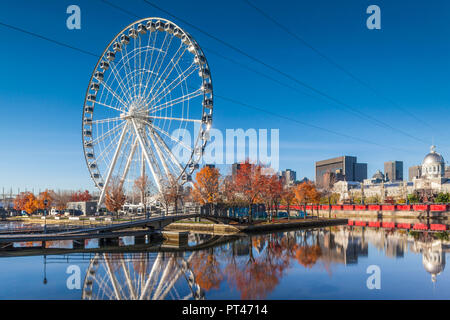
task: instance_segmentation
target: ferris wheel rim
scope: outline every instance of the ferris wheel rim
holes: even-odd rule
[[[85,123],[87,108],[92,108],[92,114],[95,107],[101,103],[89,101],[89,95],[91,91],[91,87],[94,83],[101,85],[103,81],[94,82],[96,72],[103,61],[106,61],[105,56],[111,50],[111,46],[128,30],[145,22],[155,22],[162,21],[164,26],[169,25],[180,32],[186,37],[188,44],[185,43],[186,46],[194,46],[194,51],[193,56],[203,58],[200,66],[201,71],[205,65],[206,70],[210,70],[208,62],[202,49],[191,35],[175,23],[167,19],[159,17],[149,17],[141,19],[135,21],[122,28],[108,44],[100,55],[94,68],[91,74],[83,105],[82,120],[82,138],[83,152],[90,175],[96,186],[101,190],[107,187],[103,184],[105,172],[101,173],[97,166],[97,158],[94,157],[91,162],[88,158],[88,145],[93,139],[88,139],[85,131],[86,125]],[[191,175],[200,161],[207,143],[207,139],[203,139],[202,134],[206,131],[201,129],[201,125],[207,124],[201,119],[200,131],[196,135],[192,150],[189,159],[176,177],[176,181],[180,181],[185,174]],[[203,90],[202,95],[202,103],[201,114],[209,116],[207,132],[212,122],[213,106],[212,78],[209,71],[208,80],[201,78],[202,88],[207,84],[209,84],[210,91]],[[124,121],[120,126],[124,126],[124,131],[128,124]],[[205,107],[207,99],[211,107]],[[146,30],[146,32],[158,32],[154,30]],[[166,36],[171,32],[164,30]],[[93,163],[96,167],[91,167]],[[187,119],[178,119],[182,121]],[[188,181],[182,181],[183,184]],[[125,59],[123,55],[121,59]],[[204,111],[209,110],[209,113]]]

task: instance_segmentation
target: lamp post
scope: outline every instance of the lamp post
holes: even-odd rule
[[[46,216],[47,210],[48,200],[46,199],[43,201],[44,205],[44,233],[47,233],[46,224]]]

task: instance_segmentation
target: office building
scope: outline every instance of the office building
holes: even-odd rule
[[[388,181],[392,182],[397,181],[403,181],[403,162],[401,161],[389,161],[384,163],[384,170],[385,180]]]
[[[365,179],[367,179],[367,163],[357,163],[357,157],[349,156],[343,156],[339,157],[330,159],[316,162],[315,166],[316,178],[316,184],[319,186],[323,186],[324,182],[324,175],[327,173],[333,173],[342,180],[347,181],[356,181],[361,182]]]

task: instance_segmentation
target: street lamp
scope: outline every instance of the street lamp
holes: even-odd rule
[[[43,201],[44,205],[44,233],[47,233],[46,224],[46,216],[47,210],[48,200],[46,199]]]

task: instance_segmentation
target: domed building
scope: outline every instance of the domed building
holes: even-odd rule
[[[422,178],[432,179],[433,178],[443,178],[445,174],[445,163],[444,159],[441,154],[436,152],[436,148],[433,144],[431,147],[430,153],[427,154],[422,163]]]
[[[445,161],[442,155],[436,152],[436,147],[432,145],[430,151],[425,157],[420,168],[421,168],[421,174],[419,178],[413,179],[414,185],[414,190],[433,190],[433,193],[446,192],[450,192],[450,182],[445,176],[445,172],[446,166]]]

